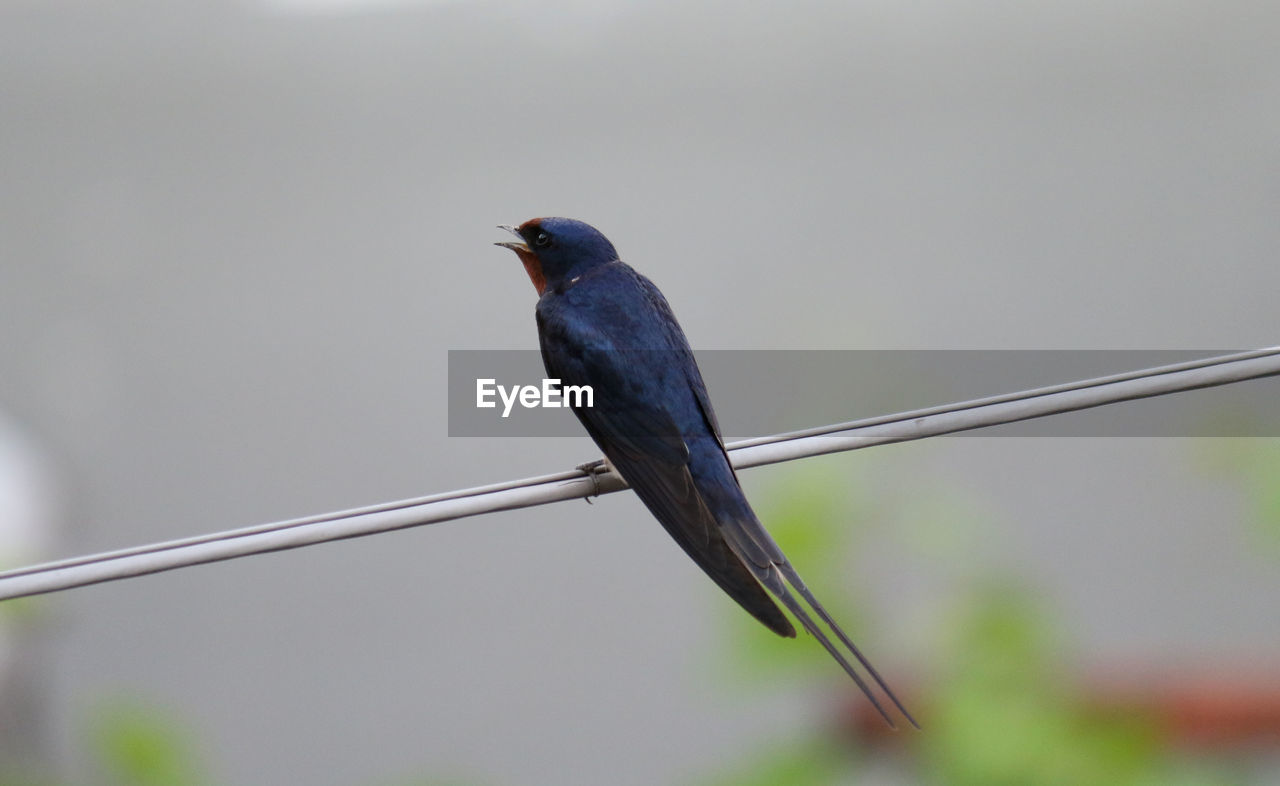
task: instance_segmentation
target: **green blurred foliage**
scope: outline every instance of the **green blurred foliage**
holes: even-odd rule
[[[788,743],[778,743],[755,749],[754,753],[735,762],[734,766],[704,782],[708,786],[825,786],[838,781],[849,772],[852,760],[849,748],[831,739],[813,738],[801,738]]]
[[[385,781],[379,781],[376,786],[478,786],[482,781],[458,777],[430,776],[414,776],[406,779],[397,779]]]
[[[201,786],[210,782],[200,762],[195,736],[177,715],[136,700],[119,698],[105,702],[92,713],[86,729],[91,765],[96,777],[90,783],[97,786]],[[32,773],[0,773],[0,786],[58,786],[64,782],[48,774]]]
[[[1247,505],[1246,518],[1260,545],[1266,547],[1273,556],[1280,555],[1280,438],[1237,438],[1229,439],[1197,440],[1203,462],[1212,473],[1224,478],[1243,493]]]
[[[209,782],[199,761],[194,735],[177,716],[153,706],[126,699],[116,699],[106,703],[95,712],[89,735],[95,757],[107,782],[124,786],[198,786]]]
[[[964,598],[938,651],[944,664],[931,688],[924,731],[911,739],[916,765],[929,782],[960,786],[1064,786],[1093,783],[1121,786],[1163,783],[1180,770],[1167,754],[1157,720],[1133,715],[1107,715],[1087,706],[1071,686],[1071,677],[1063,661],[1064,645],[1054,627],[1050,611],[1023,586],[995,583],[976,588]],[[1195,777],[1181,771],[1180,784],[1224,784],[1234,782],[1207,769]]]
[[[0,771],[0,786],[59,786],[58,782],[52,779],[45,777],[37,773]]]
[[[958,586],[952,603],[927,646],[931,679],[912,692],[923,731],[902,731],[890,756],[911,782],[956,786],[1072,786],[1086,783],[1113,786],[1239,786],[1255,782],[1230,771],[1224,762],[1169,751],[1156,719],[1101,713],[1084,702],[1072,686],[1068,647],[1052,609],[1025,583],[997,569],[999,543],[983,506],[956,490],[876,483],[874,495],[851,459],[778,472],[771,493],[760,494],[759,514],[816,594],[856,641],[876,639],[866,612],[855,603],[869,590],[847,566],[866,534],[895,541],[937,575],[947,576]],[[89,725],[92,757],[102,777],[93,783],[114,786],[200,786],[211,782],[203,769],[192,732],[171,713],[134,701],[116,700],[100,706]],[[728,768],[699,782],[712,786],[821,786],[859,781],[879,751],[860,750],[853,740],[834,739],[830,730],[754,746]],[[774,636],[745,614],[730,614],[716,672],[728,661],[732,691],[821,675],[853,700],[863,701],[817,643],[802,633],[799,642]],[[1258,533],[1280,551],[1280,440],[1206,440],[1209,466],[1241,485]],[[0,786],[62,786],[62,782],[39,774],[0,773]],[[385,782],[381,786],[467,786],[475,780],[432,776]]]
[[[758,510],[797,568],[855,641],[875,641],[875,633],[852,603],[867,590],[849,584],[848,560],[861,533],[892,540],[955,587],[952,603],[926,645],[930,678],[907,697],[922,722],[923,731],[903,731],[890,746],[894,770],[906,772],[907,782],[960,786],[1064,786],[1087,783],[1126,786],[1223,786],[1249,783],[1217,761],[1177,755],[1167,747],[1156,718],[1110,713],[1089,706],[1075,688],[1068,666],[1069,646],[1051,608],[1029,586],[1000,568],[999,542],[981,505],[963,494],[934,488],[922,493],[905,486],[895,490],[876,484],[877,503],[866,498],[863,486],[828,472],[783,473],[784,481]],[[798,737],[789,744],[767,745],[753,758],[703,782],[710,784],[831,784],[856,782],[867,774],[873,750],[857,755],[857,743]],[[736,691],[784,677],[824,675],[835,684],[845,678],[815,641],[804,647],[768,634],[745,615],[736,615],[725,646],[738,662]],[[931,518],[923,525],[901,521],[895,510]],[[852,687],[840,682],[851,701],[863,701]],[[1261,478],[1264,460],[1253,458]],[[1266,460],[1280,462],[1280,448]],[[880,524],[868,525],[868,516],[880,517]]]
[[[215,783],[208,775],[199,752],[198,737],[177,714],[135,699],[116,698],[104,702],[91,713],[85,729],[91,769],[95,774],[89,786],[202,786]],[[420,775],[380,782],[378,786],[475,786],[483,781],[471,778]],[[44,773],[18,772],[0,772],[0,786],[66,786],[66,782]]]

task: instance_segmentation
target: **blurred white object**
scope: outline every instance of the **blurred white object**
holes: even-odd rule
[[[31,441],[4,412],[0,412],[0,566],[13,567],[44,554],[52,540],[55,504],[51,474],[47,462]]]
[[[46,556],[56,530],[57,508],[53,477],[47,460],[11,418],[0,412],[0,569],[26,564]],[[6,729],[0,737],[0,768],[35,764],[44,749],[41,740],[39,682],[36,678],[42,660],[38,655],[38,633],[31,605],[0,604],[0,729]]]

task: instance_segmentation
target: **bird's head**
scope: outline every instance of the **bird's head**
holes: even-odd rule
[[[586,223],[569,218],[548,217],[531,219],[516,227],[500,226],[518,236],[521,242],[499,242],[495,244],[511,249],[519,256],[532,282],[540,295],[548,289],[558,289],[593,267],[617,260],[618,256],[612,244],[602,233]]]

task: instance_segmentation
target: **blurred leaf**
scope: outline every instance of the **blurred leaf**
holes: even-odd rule
[[[1162,782],[1157,776],[1170,772],[1158,727],[1152,720],[1137,716],[1100,716],[1077,698],[1062,665],[1063,649],[1044,606],[1015,585],[990,585],[975,592],[958,615],[945,651],[952,653],[949,671],[931,695],[935,704],[927,722],[927,731],[916,740],[923,764],[933,782],[946,784],[1054,786],[1095,783],[1138,786]],[[1209,774],[1209,780],[1190,780],[1186,783],[1222,783]]]
[[[1210,470],[1229,477],[1242,490],[1249,502],[1249,521],[1254,531],[1266,545],[1280,553],[1280,439],[1271,438],[1227,439],[1196,441],[1207,443],[1201,450]]]
[[[403,779],[381,780],[377,782],[379,786],[477,786],[488,781],[480,779],[457,776],[429,775],[419,775]]]
[[[920,560],[928,560],[930,571],[967,580],[973,572],[989,570],[989,562],[1002,556],[994,545],[1001,541],[991,522],[996,517],[965,490],[950,487],[944,480],[932,481],[927,492],[918,493],[896,500],[891,512],[882,517],[889,524],[888,535],[907,548]]]
[[[429,776],[420,776],[403,780],[381,781],[379,786],[475,786],[485,782],[480,780],[461,778]]]
[[[0,786],[59,786],[57,781],[51,778],[39,777],[35,773],[12,772],[0,772]]]
[[[1241,775],[1230,775],[1207,762],[1188,757],[1168,757],[1163,764],[1135,781],[1136,786],[1242,786],[1253,781]]]
[[[110,703],[97,712],[93,723],[92,734],[95,752],[111,781],[126,786],[195,786],[207,781],[196,761],[195,748],[190,734],[175,717],[158,709],[130,701],[118,700]]]
[[[1155,720],[1137,715],[1102,714],[1078,696],[1065,666],[1070,657],[1054,613],[1028,586],[1010,579],[994,580],[982,504],[955,504],[964,494],[938,490],[935,484],[928,494],[902,501],[894,513],[874,516],[877,526],[921,556],[934,558],[942,571],[950,560],[975,567],[949,570],[958,592],[951,612],[939,611],[936,640],[928,645],[939,666],[927,693],[931,704],[922,720],[925,731],[902,738],[912,757],[905,760],[918,781],[949,786],[1071,786],[1094,783],[1121,786],[1223,786],[1232,782],[1211,760],[1171,758]],[[757,510],[802,575],[854,638],[858,638],[857,590],[846,585],[848,555],[869,516],[867,498],[838,473],[789,472]],[[745,764],[732,766],[715,784],[825,784],[847,780],[853,765],[843,751],[801,738],[788,745],[773,745]],[[818,645],[797,647],[795,642],[772,636],[745,614],[732,615],[732,651],[737,673],[776,681],[779,675],[822,673],[814,660],[830,661]],[[1280,450],[1270,457],[1249,456],[1256,479],[1280,477]],[[1280,520],[1280,485],[1274,495],[1261,497]],[[956,554],[967,552],[969,559],[956,560]],[[910,526],[906,518],[926,523]]]
[[[849,750],[828,740],[820,739],[803,739],[770,747],[704,782],[706,786],[824,786],[840,782],[849,769]]]
[[[1253,500],[1254,514],[1259,531],[1269,538],[1274,545],[1280,545],[1280,440],[1266,440],[1257,446],[1249,477],[1249,491]]]

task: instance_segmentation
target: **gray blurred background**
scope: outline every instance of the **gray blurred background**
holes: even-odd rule
[[[587,438],[448,438],[445,406],[447,350],[535,348],[534,292],[493,225],[559,214],[591,221],[666,292],[696,349],[1201,349],[1275,345],[1280,236],[1280,7],[1270,2],[815,3],[360,3],[355,0],[99,4],[21,1],[0,9],[0,405],[53,491],[39,547],[0,546],[13,564],[143,543],[564,469],[597,455]],[[86,720],[120,697],[181,720],[215,783],[391,784],[427,775],[494,784],[691,783],[760,744],[826,721],[833,695],[849,691],[837,668],[816,657],[802,679],[748,685],[722,676],[724,619],[738,614],[628,494],[204,566],[69,592],[29,606],[20,627],[29,642],[17,688],[29,708],[0,728],[25,764],[69,782],[96,782]],[[994,572],[1019,577],[1053,609],[1077,668],[1273,667],[1280,655],[1280,582],[1274,548],[1248,524],[1245,478],[1204,439],[963,439],[889,447],[743,473],[748,495],[760,500],[809,471],[862,487],[871,516],[837,525],[868,530],[823,597],[848,593],[864,608],[857,635],[890,679],[928,705],[932,641],[960,581]],[[960,508],[978,526],[948,535],[947,516]],[[848,417],[873,416],[850,389]]]

